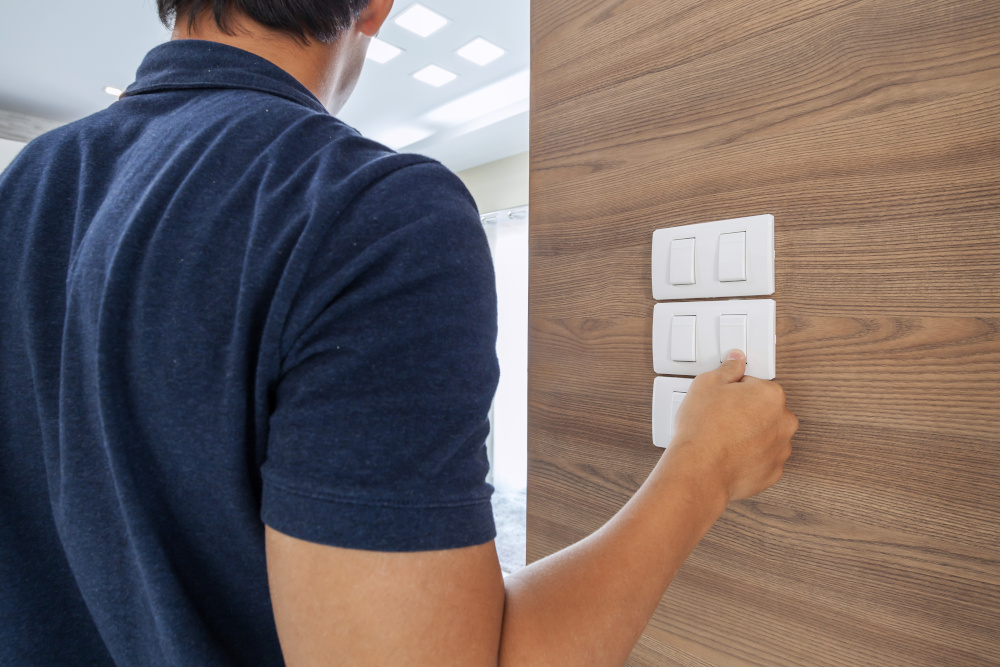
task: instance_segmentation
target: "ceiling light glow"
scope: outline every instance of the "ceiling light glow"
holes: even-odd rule
[[[106,86],[103,91],[108,94],[117,97],[121,95],[123,91],[118,88],[110,86]]]
[[[457,51],[458,55],[478,65],[483,66],[492,62],[504,54],[505,50],[480,37],[478,37]]]
[[[435,109],[426,115],[425,120],[435,125],[450,126],[460,125],[500,110],[530,100],[530,70],[525,70],[447,103]]]
[[[415,3],[396,17],[395,23],[400,26],[422,37],[427,37],[448,23],[447,19],[418,3]]]
[[[373,36],[370,42],[366,57],[376,63],[383,64],[391,60],[402,53],[401,49]]]
[[[432,86],[439,87],[457,78],[457,75],[449,71],[435,65],[430,65],[413,74],[413,77]]]
[[[377,133],[373,138],[377,141],[385,145],[394,150],[413,144],[431,135],[431,131],[422,128],[410,127],[400,127]]]

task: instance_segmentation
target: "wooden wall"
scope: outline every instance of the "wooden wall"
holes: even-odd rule
[[[658,228],[763,213],[776,217],[777,377],[801,423],[783,481],[757,498],[733,504],[683,567],[627,664],[634,665],[1000,665],[1000,4],[995,0],[551,0],[532,3],[531,210],[528,559],[534,561],[587,535],[612,516],[645,479],[661,452],[651,445],[651,233]]]

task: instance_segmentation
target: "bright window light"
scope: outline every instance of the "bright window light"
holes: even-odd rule
[[[378,63],[383,64],[398,56],[402,51],[401,49],[377,38],[373,37],[370,42],[366,57],[371,60]]]
[[[395,150],[415,143],[431,135],[430,131],[425,129],[412,127],[401,127],[392,129],[376,134],[373,138],[377,141]]]
[[[481,66],[487,65],[506,53],[503,49],[480,37],[474,40],[457,51],[458,55],[472,62]]]
[[[449,71],[435,65],[430,65],[413,74],[413,77],[432,86],[439,87],[457,78],[457,75]]]
[[[105,86],[104,91],[108,94],[117,97],[121,95],[123,91],[118,88],[110,86]]]
[[[448,20],[440,15],[417,3],[415,3],[396,17],[395,22],[398,25],[422,37],[428,36],[447,24]]]

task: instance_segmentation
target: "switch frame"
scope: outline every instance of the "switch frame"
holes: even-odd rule
[[[698,299],[721,297],[764,296],[773,294],[775,290],[774,251],[774,215],[766,214],[654,230],[652,237],[652,291],[655,300]],[[722,234],[745,231],[745,264],[746,280],[726,282],[719,281],[719,239]],[[670,284],[669,261],[671,245],[675,239],[695,238],[695,282],[691,284]]]
[[[720,364],[720,320],[722,315],[747,314],[747,362],[746,375],[768,380],[775,379],[776,333],[776,302],[771,299],[751,299],[746,300],[691,301],[657,303],[653,310],[653,359],[654,369],[657,374],[691,376],[717,368]],[[695,362],[680,362],[672,360],[670,350],[671,325],[674,315],[696,315],[697,349]]]

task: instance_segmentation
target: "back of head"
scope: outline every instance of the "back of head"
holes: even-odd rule
[[[170,29],[176,21],[185,20],[192,24],[202,13],[210,11],[221,31],[233,34],[239,16],[243,15],[262,25],[289,33],[303,40],[315,39],[322,42],[332,42],[355,22],[363,9],[369,4],[369,0],[157,0],[158,10],[161,21]]]

